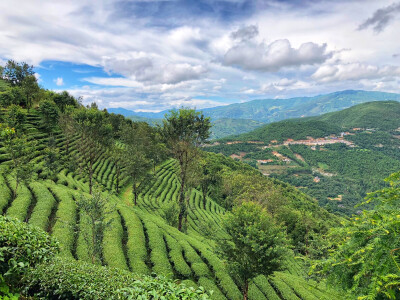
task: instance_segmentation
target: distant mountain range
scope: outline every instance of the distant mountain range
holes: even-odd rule
[[[362,103],[376,101],[400,101],[400,94],[370,91],[354,90],[347,90],[311,97],[300,97],[285,99],[268,99],[254,100],[243,103],[237,103],[224,106],[203,109],[202,111],[207,117],[211,117],[214,125],[212,138],[221,138],[228,135],[244,133],[252,130],[259,125],[283,120],[291,118],[297,118],[322,115],[326,113],[338,111]],[[157,113],[143,112],[136,112],[122,108],[108,108],[109,112],[123,115],[138,120],[162,119],[168,111],[162,111]],[[150,123],[158,123],[158,120]]]

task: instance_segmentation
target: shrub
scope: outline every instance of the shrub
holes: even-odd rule
[[[12,218],[0,216],[0,274],[3,274],[4,279],[8,284],[15,285],[20,279],[22,274],[27,271],[28,268],[48,259],[58,251],[58,244],[56,241],[43,231]]]
[[[124,270],[99,266],[77,261],[58,258],[49,263],[41,265],[27,274],[24,282],[27,288],[28,294],[50,298],[65,299],[157,299],[161,298],[168,299],[209,299],[207,294],[203,288],[195,289],[184,286],[168,280],[162,277],[139,276]]]

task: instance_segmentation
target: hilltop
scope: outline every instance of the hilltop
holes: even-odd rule
[[[355,128],[371,128],[383,130],[394,130],[400,127],[400,103],[395,101],[379,101],[360,104],[354,106],[337,112],[328,113],[320,116],[287,120],[273,123],[262,126],[250,132],[241,135],[226,137],[220,141],[234,140],[243,141],[258,141],[269,142],[272,140],[282,141],[288,139],[304,139],[308,136],[315,138],[323,137],[332,134],[338,134],[343,131]]]

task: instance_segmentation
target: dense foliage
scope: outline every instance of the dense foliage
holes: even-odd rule
[[[136,275],[130,272],[114,268],[101,267],[86,263],[63,259],[55,259],[49,264],[42,264],[25,276],[24,281],[28,294],[49,298],[66,299],[164,299],[172,300],[179,299],[210,299],[204,289],[197,289],[189,288],[182,284],[178,284],[166,279],[161,276],[153,277]]]
[[[400,173],[395,173],[387,179],[391,186],[368,195],[366,203],[375,202],[375,208],[364,212],[359,216],[354,217],[342,227],[333,231],[332,235],[334,239],[334,249],[327,260],[322,261],[319,266],[323,273],[328,274],[330,280],[338,284],[345,290],[351,290],[362,299],[398,299],[400,295],[400,256],[399,252],[400,246],[400,217],[398,208],[400,204]]]
[[[43,231],[12,218],[5,217],[0,215],[0,284],[4,282],[9,285],[16,287],[19,283],[22,276],[26,272],[31,268],[42,262],[47,260],[57,253],[58,249],[58,245],[54,238],[52,238]]]
[[[223,227],[231,237],[227,240],[218,240],[221,258],[227,261],[228,270],[230,271],[240,284],[243,294],[245,300],[247,299],[248,295],[249,280],[254,278],[259,275],[269,276],[275,271],[280,269],[283,264],[283,259],[288,253],[286,246],[285,236],[279,227],[275,225],[270,215],[258,204],[251,202],[245,202],[233,209],[224,219]]]

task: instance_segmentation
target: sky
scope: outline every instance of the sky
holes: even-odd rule
[[[204,108],[258,99],[310,96],[348,89],[357,89],[393,92],[400,92],[400,1],[386,0],[194,0],[105,0],[101,1],[83,0],[53,1],[27,0],[2,0],[0,4],[0,65],[11,59],[25,61],[35,66],[36,76],[43,87],[58,91],[65,90],[82,99],[85,105],[95,101],[101,108],[120,107],[132,110],[155,112],[180,106]]]

